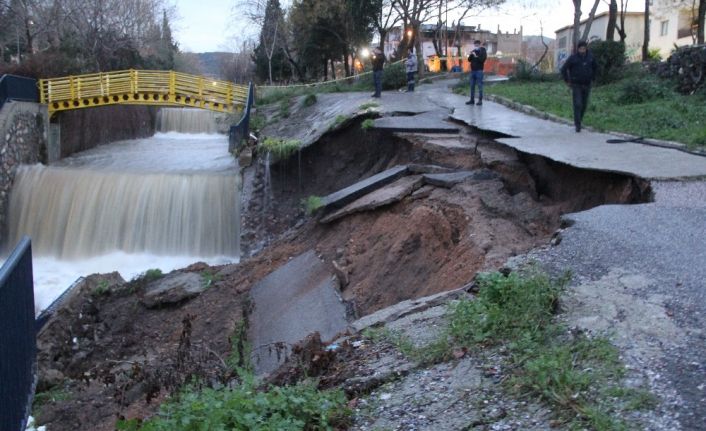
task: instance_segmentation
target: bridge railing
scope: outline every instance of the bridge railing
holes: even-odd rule
[[[31,245],[29,238],[24,236],[0,270],[0,431],[24,431],[32,401],[36,374],[36,335],[34,305]]]
[[[225,112],[239,111],[244,107],[248,94],[248,87],[206,77],[171,71],[126,70],[91,74],[39,80],[41,102],[47,104],[50,114],[58,111],[118,103],[178,106],[190,106]]]
[[[37,102],[39,99],[37,88],[37,84],[36,79],[6,74],[0,76],[0,109],[1,109],[6,100],[17,100],[22,101]]]

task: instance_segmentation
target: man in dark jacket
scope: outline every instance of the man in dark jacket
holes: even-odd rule
[[[479,99],[477,105],[482,105],[483,93],[483,81],[484,73],[483,75],[484,64],[487,58],[487,51],[481,44],[480,40],[474,40],[474,48],[468,58],[471,66],[470,85],[470,100],[465,104],[472,105],[475,103],[475,86],[478,85],[479,95]]]
[[[372,97],[378,98],[381,97],[382,85],[383,66],[385,61],[385,58],[382,50],[380,47],[376,47],[373,52],[372,60],[373,72],[373,76],[375,91]]]
[[[588,103],[592,82],[596,79],[597,63],[587,48],[587,43],[584,41],[580,41],[577,46],[577,52],[571,55],[566,61],[561,68],[561,74],[564,80],[572,89],[574,120],[576,132],[581,132],[581,125]]]

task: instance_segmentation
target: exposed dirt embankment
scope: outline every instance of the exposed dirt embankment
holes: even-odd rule
[[[246,243],[264,244],[258,253],[239,264],[216,268],[197,265],[183,271],[200,274],[209,287],[197,296],[148,308],[144,300],[148,284],[128,284],[113,278],[91,280],[40,334],[40,391],[55,385],[69,395],[55,398],[34,411],[41,423],[48,423],[52,431],[83,429],[112,430],[117,416],[146,417],[153,413],[164,398],[191,377],[199,377],[207,384],[230,381],[233,369],[226,363],[238,346],[231,345],[247,322],[247,293],[254,284],[293,257],[313,248],[338,277],[342,294],[359,317],[402,300],[457,288],[471,281],[477,271],[497,268],[512,256],[548,242],[560,223],[559,214],[605,203],[637,203],[649,199],[649,186],[641,181],[620,175],[583,172],[515,153],[485,137],[466,134],[459,137],[432,135],[397,136],[363,132],[357,123],[348,129],[329,135],[287,161],[270,167],[270,178],[263,177],[267,171],[259,164],[244,217]],[[420,181],[417,189],[397,202],[372,210],[359,212],[325,224],[305,215],[300,200],[313,195],[322,196],[400,163],[482,172],[456,184],[434,185]]]
[[[59,120],[61,127],[61,157],[66,157],[74,153],[92,148],[96,146],[120,140],[141,138],[151,136],[155,130],[157,108],[145,106],[107,106],[59,113]]]

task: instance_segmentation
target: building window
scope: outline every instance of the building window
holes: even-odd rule
[[[565,49],[567,45],[567,37],[565,36],[558,39],[558,48],[561,49]]]
[[[665,36],[668,34],[669,26],[669,21],[667,20],[661,22],[660,36]]]

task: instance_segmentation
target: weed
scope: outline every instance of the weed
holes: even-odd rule
[[[302,199],[302,204],[304,208],[307,215],[311,215],[323,206],[323,201],[321,197],[312,195],[306,198]]]
[[[145,280],[150,281],[156,280],[160,278],[164,275],[160,269],[156,268],[154,269],[148,269],[148,270],[144,272],[143,277]]]
[[[214,273],[209,270],[205,270],[201,272],[202,282],[202,286],[205,288],[209,288],[214,282],[219,281],[220,277],[220,275]]]
[[[243,320],[236,322],[233,332],[229,338],[231,349],[230,353],[226,359],[226,364],[232,371],[243,370],[252,371],[252,365],[250,360],[251,356],[251,347],[247,341],[247,323]]]
[[[362,104],[359,106],[359,110],[366,110],[370,108],[374,108],[379,107],[379,104],[376,102],[369,102]]]
[[[240,372],[240,383],[236,386],[217,389],[208,388],[200,390],[187,386],[178,394],[161,406],[158,415],[142,423],[136,420],[126,421],[118,421],[117,429],[128,431],[152,431],[230,429],[269,430],[333,429],[345,425],[351,412],[346,406],[346,399],[343,391],[319,391],[315,382],[309,381],[286,387],[270,386],[264,391],[259,388],[259,383],[250,372]]]
[[[334,130],[338,128],[348,120],[348,117],[343,115],[337,115],[330,127],[329,126],[329,130]]]
[[[291,99],[292,98],[289,97],[285,98],[280,101],[279,112],[279,116],[282,118],[288,118],[290,115],[290,111]]]
[[[33,403],[32,407],[33,413],[36,416],[43,406],[47,404],[70,399],[70,394],[65,388],[60,385],[57,385],[45,391],[36,393],[33,399]]]
[[[96,296],[102,296],[106,295],[110,293],[109,284],[107,280],[100,280],[95,288],[91,291],[91,295]]]
[[[251,114],[249,126],[252,131],[257,132],[261,131],[266,125],[267,121],[264,115],[258,113],[254,113],[252,116]]]
[[[372,119],[366,119],[362,122],[361,127],[362,129],[367,131],[373,128],[374,128],[374,120]]]
[[[302,103],[304,107],[308,107],[312,106],[317,103],[317,98],[316,94],[312,93],[305,95],[305,97]]]
[[[301,145],[301,141],[297,140],[288,140],[281,138],[268,137],[258,145],[266,152],[270,152],[278,159],[286,159],[297,151],[298,151]]]

